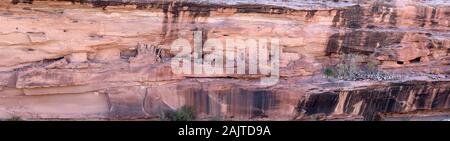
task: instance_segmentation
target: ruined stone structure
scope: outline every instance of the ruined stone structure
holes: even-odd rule
[[[0,5],[0,119],[17,116],[27,120],[158,120],[166,114],[183,106],[193,107],[198,120],[220,119],[230,120],[386,120],[390,117],[401,119],[402,115],[415,116],[450,115],[450,0],[319,0],[236,0],[231,1],[207,0],[162,1],[153,0],[1,0]],[[250,38],[280,38],[280,81],[274,86],[258,86],[260,76],[242,76],[232,75],[212,77],[177,75],[172,72],[170,61],[175,53],[170,51],[172,41],[179,38],[192,39],[192,31],[203,31],[203,39]],[[325,76],[322,70],[334,67],[341,62],[346,54],[354,54],[357,58],[354,65],[363,70],[372,67],[387,74],[369,79],[343,80]]]

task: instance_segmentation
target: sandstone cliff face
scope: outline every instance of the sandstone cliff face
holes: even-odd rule
[[[418,110],[438,111],[450,109],[450,31],[450,2],[445,0],[339,1],[313,1],[299,0],[277,1],[167,1],[145,0],[74,0],[70,1],[24,0],[0,1],[0,118],[16,116],[31,120],[62,119],[84,120],[89,119],[116,119],[123,120],[146,119],[160,119],[164,114],[185,106],[193,107],[199,120],[217,119],[236,120],[373,120],[382,118],[383,114],[414,112]],[[175,54],[169,50],[173,41],[180,38],[193,40],[193,31],[202,31],[202,39],[218,39],[224,42],[228,38],[280,38],[280,81],[274,86],[259,86],[258,76],[227,75],[215,76],[191,76],[175,74],[170,66],[171,59]],[[323,69],[338,65],[346,54],[356,54],[355,66],[365,68],[372,66],[395,77],[383,76],[368,80],[340,80],[323,76]]]

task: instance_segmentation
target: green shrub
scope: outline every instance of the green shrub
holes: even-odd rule
[[[5,120],[8,121],[23,121],[23,119],[21,117],[17,116],[13,116],[10,118]]]
[[[327,76],[327,78],[334,75],[334,73],[333,69],[329,68],[326,68],[323,73]]]
[[[195,120],[196,116],[195,118],[195,111],[190,107],[186,106],[182,106],[182,107],[173,113],[172,112],[171,120],[174,121],[191,121]]]

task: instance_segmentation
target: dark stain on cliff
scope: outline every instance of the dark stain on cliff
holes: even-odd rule
[[[166,41],[167,43],[168,38],[172,37],[174,32],[174,27],[177,28],[173,25],[176,24],[177,24],[177,20],[179,16],[180,12],[178,10],[178,5],[174,5],[171,3],[165,2],[160,5],[157,5],[163,10],[164,16],[162,26],[162,39],[163,45]],[[171,6],[173,5],[174,7]]]
[[[356,31],[352,31],[354,32],[348,32],[344,35],[342,43],[341,50],[344,53],[363,53],[363,47],[361,47],[361,45],[363,41],[364,33],[362,32]]]
[[[363,102],[361,106],[361,111],[356,111],[364,116],[365,120],[374,120],[374,117],[380,112],[385,112],[398,111],[402,109],[402,104],[396,99],[397,97],[408,98],[402,94],[408,94],[406,93],[401,93],[398,88],[391,88],[387,87],[387,89],[373,89],[357,91],[348,92],[352,99],[347,99],[346,104],[349,106],[344,107],[344,113],[350,113],[354,111],[356,102]]]
[[[378,113],[402,112],[408,112],[413,110],[434,109],[432,110],[446,109],[450,107],[450,101],[448,100],[450,92],[450,84],[447,82],[434,82],[408,81],[410,82],[394,83],[387,86],[381,86],[359,90],[347,91],[348,95],[343,95],[345,99],[341,105],[344,105],[343,110],[344,114],[352,114],[356,113],[363,116],[365,120],[376,120]],[[311,115],[320,113],[324,113],[328,115],[333,113],[338,103],[336,100],[340,96],[339,92],[331,92],[313,95],[306,100],[300,101],[297,110],[299,112],[306,111],[305,115]],[[412,99],[411,103],[407,102]],[[357,104],[361,102],[361,106]]]
[[[438,25],[438,21],[436,21],[437,17],[436,16],[437,10],[438,9],[434,8],[433,7],[430,19],[431,23],[431,26],[437,26]]]
[[[391,6],[393,5],[386,4],[382,2],[375,2],[371,7],[371,8],[368,14],[369,14],[369,16],[367,20],[368,23],[372,23],[374,17],[378,17],[381,16],[381,22],[385,22],[388,15],[390,15],[388,21],[388,22],[391,27],[391,28],[396,27],[398,15],[397,12],[397,7]]]
[[[450,89],[445,87],[444,87],[437,89],[437,91],[438,95],[436,95],[432,102],[431,108],[434,109],[439,109],[443,107],[450,107]]]
[[[160,35],[164,38],[163,39],[166,37],[168,29],[169,17],[169,6],[168,4],[164,4],[162,7],[164,15],[162,26],[162,35]]]
[[[110,1],[103,1],[99,0],[97,1],[91,1],[91,2],[94,7],[99,7],[103,9],[106,9],[108,5],[109,6],[118,6],[122,5],[123,6],[132,4],[128,2],[124,2]]]
[[[33,0],[12,0],[11,3],[14,4],[23,3],[32,4],[33,2]]]
[[[423,7],[417,7],[417,12],[416,12],[417,14],[415,18],[417,19],[415,20],[417,24],[421,27],[424,27],[426,24],[426,17],[427,19],[426,9]]]
[[[237,13],[253,13],[276,14],[285,14],[295,10],[291,8],[287,7],[273,5],[253,4],[242,4],[232,5],[203,2],[189,1],[168,1],[146,0],[123,1],[107,0],[60,0],[63,1],[70,1],[73,3],[92,3],[94,7],[102,7],[104,10],[107,6],[130,5],[136,5],[136,9],[157,8],[161,8],[165,5],[175,5],[180,4],[187,7],[189,11],[198,11],[193,13],[197,14],[199,16],[205,16],[209,15],[209,11],[216,10],[220,8],[235,8]],[[34,0],[13,0],[14,3],[27,3]],[[179,7],[182,8],[184,7]]]
[[[330,37],[327,45],[326,52],[327,55],[343,53],[362,53],[367,54],[363,51],[365,50],[357,49],[361,47],[361,43],[363,42],[362,37],[363,39],[363,32],[355,31],[353,32],[348,32],[343,35],[339,33],[334,34]]]
[[[336,14],[333,18],[332,23],[333,21],[333,27],[337,27],[338,23],[340,22],[342,11],[341,10],[337,10],[336,13]]]
[[[365,37],[363,46],[364,48],[368,48],[370,52],[373,52],[375,48],[381,47],[388,46],[400,43],[404,36],[404,33],[390,32],[365,32]]]
[[[329,37],[329,40],[327,44],[326,53],[327,56],[331,56],[330,55],[339,53],[340,45],[339,40],[341,40],[341,38],[339,37],[341,37],[339,33],[337,33],[333,34],[333,35]]]
[[[192,5],[190,6],[188,6],[187,11],[189,11],[189,15],[195,19],[195,18],[200,17],[209,17],[212,10],[213,11],[217,9],[213,7],[194,6]]]
[[[342,14],[343,21],[342,21],[346,27],[355,29],[360,28],[362,27],[364,23],[363,21],[365,20],[364,17],[364,10],[361,6],[357,5],[355,6],[353,6],[349,9],[345,9]]]
[[[254,110],[252,110],[252,118],[257,117],[268,117],[265,111],[272,107],[276,105],[275,101],[274,101],[276,98],[274,94],[269,91],[254,91],[253,94],[253,104]]]
[[[83,4],[84,4],[88,3],[88,0],[70,0],[71,3],[74,4],[78,3]]]
[[[285,7],[271,6],[259,5],[243,4],[241,5],[231,6],[231,8],[237,8],[236,13],[256,13],[273,14],[284,14],[289,13],[290,9],[289,9]]]
[[[275,108],[280,102],[277,96],[273,91],[262,89],[245,89],[237,87],[231,87],[224,89],[210,89],[208,84],[201,84],[197,85],[189,85],[177,86],[177,90],[180,91],[179,95],[184,95],[185,99],[186,106],[193,107],[197,114],[201,114],[218,117],[223,117],[221,111],[226,105],[227,112],[227,116],[241,116],[249,118],[264,118],[268,117],[267,111]]]
[[[311,10],[307,11],[306,19],[310,19],[313,18],[318,10]]]
[[[167,2],[157,5],[152,5],[153,8],[157,7],[162,9],[164,14],[162,29],[162,35],[163,40],[161,44],[164,44],[169,42],[177,38],[180,25],[178,24],[188,24],[188,22],[180,22],[179,20],[182,13],[188,13],[191,19],[190,24],[198,26],[197,25],[195,20],[199,17],[207,17],[209,16],[211,11],[216,10],[213,6],[211,7],[204,7],[199,5],[195,5],[191,3],[175,2]],[[202,30],[203,32],[207,32],[206,28],[201,27],[201,28],[206,30]],[[195,26],[194,30],[197,28]],[[208,36],[203,36],[206,37]]]
[[[322,113],[329,115],[330,114],[335,110],[337,103],[339,99],[339,95],[332,93],[326,92],[328,93],[315,94],[311,95],[306,101],[302,101],[301,104],[299,104],[297,108],[296,108],[298,112],[301,112],[307,115],[311,115],[315,114]]]
[[[367,31],[351,31],[344,34],[340,33],[336,33],[329,37],[326,50],[326,55],[336,54],[343,53],[355,53],[369,55],[374,52],[375,48],[393,45],[400,43],[403,38],[405,33],[393,32],[389,32]]]

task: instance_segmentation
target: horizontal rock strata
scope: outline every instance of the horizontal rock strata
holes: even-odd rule
[[[386,114],[412,112],[419,110],[445,110],[450,108],[450,2],[443,0],[390,0],[349,1],[333,0],[319,1],[299,0],[267,1],[257,0],[217,1],[187,0],[183,1],[133,0],[8,0],[0,2],[0,118],[16,116],[31,120],[63,119],[80,120],[123,120],[160,119],[184,106],[193,107],[198,120],[220,119],[233,120],[376,120]],[[193,31],[201,31],[203,40],[216,39],[225,43],[228,38],[259,39],[279,38],[280,54],[280,81],[274,86],[259,86],[261,75],[181,75],[173,72],[170,61],[177,54],[169,49],[174,40],[182,38],[194,43]],[[380,71],[397,75],[396,79],[356,80],[341,80],[325,77],[323,70],[337,65],[349,54],[356,55],[355,65],[359,68],[368,68],[373,65]],[[228,49],[224,54],[237,52]],[[211,55],[204,51],[203,56]]]

